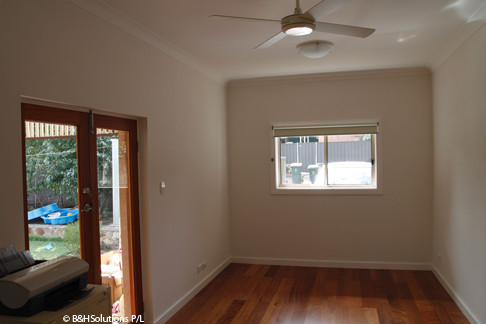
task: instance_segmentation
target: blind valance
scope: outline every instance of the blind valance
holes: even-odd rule
[[[378,133],[378,123],[373,123],[371,124],[341,125],[333,125],[311,126],[304,126],[306,127],[298,126],[297,127],[291,126],[273,126],[273,136],[276,137],[307,136],[332,135],[343,135],[370,134],[374,134]]]

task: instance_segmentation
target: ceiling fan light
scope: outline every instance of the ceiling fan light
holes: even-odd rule
[[[309,42],[305,42],[297,45],[298,53],[308,58],[321,58],[329,54],[333,50],[334,46],[333,42],[325,41],[311,41]]]
[[[304,36],[309,34],[313,32],[313,31],[311,28],[307,27],[293,27],[285,31],[286,34],[290,36]]]
[[[311,34],[314,30],[315,29],[315,25],[311,23],[307,23],[303,22],[304,23],[295,23],[282,26],[282,31],[288,35],[291,36],[303,36]]]

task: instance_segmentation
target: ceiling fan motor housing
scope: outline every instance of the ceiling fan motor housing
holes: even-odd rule
[[[300,36],[307,35],[313,32],[315,28],[314,20],[305,17],[301,14],[295,14],[284,17],[281,21],[281,30],[288,35],[293,36]]]

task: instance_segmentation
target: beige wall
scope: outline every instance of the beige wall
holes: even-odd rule
[[[0,247],[12,243],[22,250],[23,245],[20,96],[24,95],[142,117],[140,125],[141,147],[141,207],[145,305],[147,320],[157,319],[207,275],[230,256],[227,197],[225,89],[223,85],[201,74],[67,1],[58,0],[46,1],[2,1],[0,7],[0,37],[2,41],[0,85],[1,92],[0,145],[2,149],[0,199],[2,208],[0,218]],[[208,264],[204,273],[196,274],[196,266],[204,260]],[[166,192],[160,196],[159,183],[162,179],[167,182]]]
[[[486,323],[486,234],[486,107],[486,24],[464,44],[435,71],[433,80],[434,100],[434,225],[433,264],[439,274],[466,306],[479,322]]]
[[[0,3],[0,35],[2,40],[0,86],[0,143],[2,148],[0,200],[0,246],[13,243],[23,248],[20,111],[21,95],[29,96],[140,117],[140,176],[145,308],[148,322],[159,319],[174,304],[230,256],[230,234],[232,241],[231,254],[244,260],[318,263],[350,261],[355,264],[414,267],[428,264],[433,254],[435,268],[480,321],[486,321],[484,310],[486,261],[484,230],[485,192],[486,175],[484,169],[486,133],[483,126],[485,118],[486,32],[484,27],[434,73],[434,115],[432,119],[432,95],[430,74],[420,69],[330,74],[321,77],[277,78],[262,82],[232,82],[226,92],[222,85],[66,1],[11,0]],[[272,123],[362,121],[379,120],[381,124],[381,156],[383,195],[339,195],[287,196],[270,194],[271,150],[270,127]],[[196,264],[207,261],[208,269],[200,275],[196,274]],[[159,183],[162,179],[168,183],[167,191],[160,196]],[[434,209],[434,239],[432,252],[432,205]],[[230,163],[228,188],[227,155]]]
[[[327,74],[320,78],[315,76],[233,82],[228,87],[228,128],[230,179],[230,202],[232,254],[242,260],[265,262],[271,260],[283,263],[289,263],[329,264],[321,261],[350,262],[354,265],[379,266],[420,266],[430,262],[432,197],[432,123],[431,80],[430,73],[424,69]],[[272,123],[347,122],[374,121],[380,121],[381,155],[383,195],[271,195],[271,147],[270,128]]]

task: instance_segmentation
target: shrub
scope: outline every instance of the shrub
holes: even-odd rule
[[[29,241],[35,241],[52,242],[61,242],[64,240],[60,237],[49,237],[37,235],[29,235]]]
[[[81,255],[80,254],[80,240],[79,225],[77,221],[76,222],[70,223],[66,225],[65,230],[64,238],[64,242],[70,254],[77,256]]]

